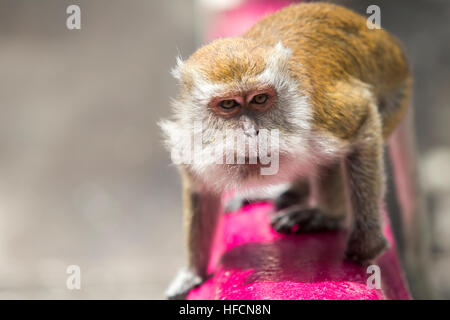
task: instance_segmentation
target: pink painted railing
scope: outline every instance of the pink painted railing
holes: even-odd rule
[[[384,234],[390,243],[390,249],[375,262],[381,269],[381,289],[374,289],[366,284],[369,275],[366,268],[343,259],[347,236],[344,231],[302,235],[285,235],[277,233],[270,227],[270,216],[273,206],[269,203],[261,203],[247,206],[238,212],[225,215],[221,219],[213,246],[209,270],[212,276],[207,282],[189,293],[187,299],[263,299],[278,300],[317,299],[362,299],[369,300],[392,299],[410,299],[410,295],[403,275],[389,221],[385,214]],[[205,36],[207,40],[221,37],[237,35],[243,32],[262,16],[289,4],[289,1],[249,0],[236,8],[219,14],[214,20],[214,25],[208,27],[209,32]]]
[[[403,279],[402,273],[389,223],[385,223],[384,233],[392,247],[375,262],[380,267],[381,290],[368,287],[366,283],[371,273],[367,273],[367,268],[343,259],[347,236],[344,231],[302,235],[286,235],[275,232],[270,226],[270,215],[274,206],[268,203],[248,205],[238,212],[224,215],[219,225],[213,247],[209,270],[213,276],[204,284],[190,293],[187,299],[256,299],[287,300],[310,299],[363,299],[368,300],[391,299],[409,299],[410,295]]]

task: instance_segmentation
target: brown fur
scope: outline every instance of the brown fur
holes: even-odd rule
[[[202,73],[207,75],[207,80],[213,82],[223,82],[228,83],[234,81],[241,81],[244,75],[250,76],[254,76],[262,72],[266,66],[263,58],[266,51],[264,47],[259,46],[257,42],[250,41],[246,39],[238,38],[228,38],[214,41],[209,45],[203,47],[198,50],[190,57],[189,62],[197,66]]]

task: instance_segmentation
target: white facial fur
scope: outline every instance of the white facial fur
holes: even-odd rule
[[[272,86],[277,94],[276,104],[268,111],[251,119],[247,117],[225,119],[218,117],[211,112],[207,106],[212,97],[222,96],[227,91],[225,83],[213,83],[206,81],[204,76],[196,70],[186,70],[180,58],[172,73],[176,78],[181,80],[183,72],[190,72],[194,84],[191,91],[182,95],[180,99],[173,101],[174,113],[174,119],[161,121],[160,124],[165,135],[165,141],[168,149],[172,151],[181,146],[191,145],[193,140],[195,122],[202,122],[203,147],[199,154],[194,154],[192,158],[198,160],[184,165],[190,172],[207,186],[217,192],[229,188],[251,187],[263,184],[276,184],[303,175],[309,175],[315,169],[317,152],[313,148],[311,130],[312,109],[306,96],[302,93],[300,84],[293,80],[288,71],[288,63],[291,52],[279,42],[266,57],[266,66],[263,72],[251,79],[253,83]],[[277,174],[268,176],[254,175],[246,176],[245,165],[236,165],[216,164],[218,160],[211,156],[212,150],[218,146],[214,139],[218,135],[222,135],[226,129],[242,129],[252,136],[254,131],[252,125],[256,128],[269,130],[279,129],[279,170]],[[229,147],[224,143],[224,152]]]

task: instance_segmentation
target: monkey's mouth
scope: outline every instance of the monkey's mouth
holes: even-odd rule
[[[264,166],[264,165],[260,157],[259,156],[253,157],[245,156],[241,161],[236,163],[236,165],[243,166],[251,168],[254,167],[258,168]]]

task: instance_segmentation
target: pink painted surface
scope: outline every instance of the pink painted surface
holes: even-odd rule
[[[187,299],[224,299],[228,300],[265,299],[278,300],[317,299],[330,299],[334,300],[351,299],[377,300],[384,299],[411,299],[399,261],[389,223],[386,218],[384,232],[391,245],[390,249],[375,262],[381,269],[381,290],[369,288],[366,284],[367,277],[366,268],[343,259],[347,236],[344,231],[304,235],[284,235],[276,233],[270,226],[270,215],[274,207],[267,203],[249,205],[238,212],[226,215],[221,219],[213,246],[209,270],[212,275],[209,280],[189,293]],[[261,17],[293,2],[282,0],[248,0],[237,8],[222,13],[214,18],[214,24],[205,35],[206,41],[220,37],[233,36],[243,33]]]
[[[366,273],[366,268],[343,259],[347,234],[343,231],[304,235],[285,235],[277,233],[270,227],[269,220],[273,208],[271,204],[262,203],[248,206],[238,212],[226,215],[221,220],[213,247],[213,254],[210,264],[211,278],[201,286],[190,292],[187,299],[217,299],[236,300],[259,299],[281,300],[316,299],[330,299],[334,300],[351,299],[377,300],[384,299],[409,299],[410,297],[404,281],[389,225],[385,226],[385,234],[391,244],[391,249],[376,261],[381,270],[381,290],[371,288],[366,285],[367,278],[371,275]]]

